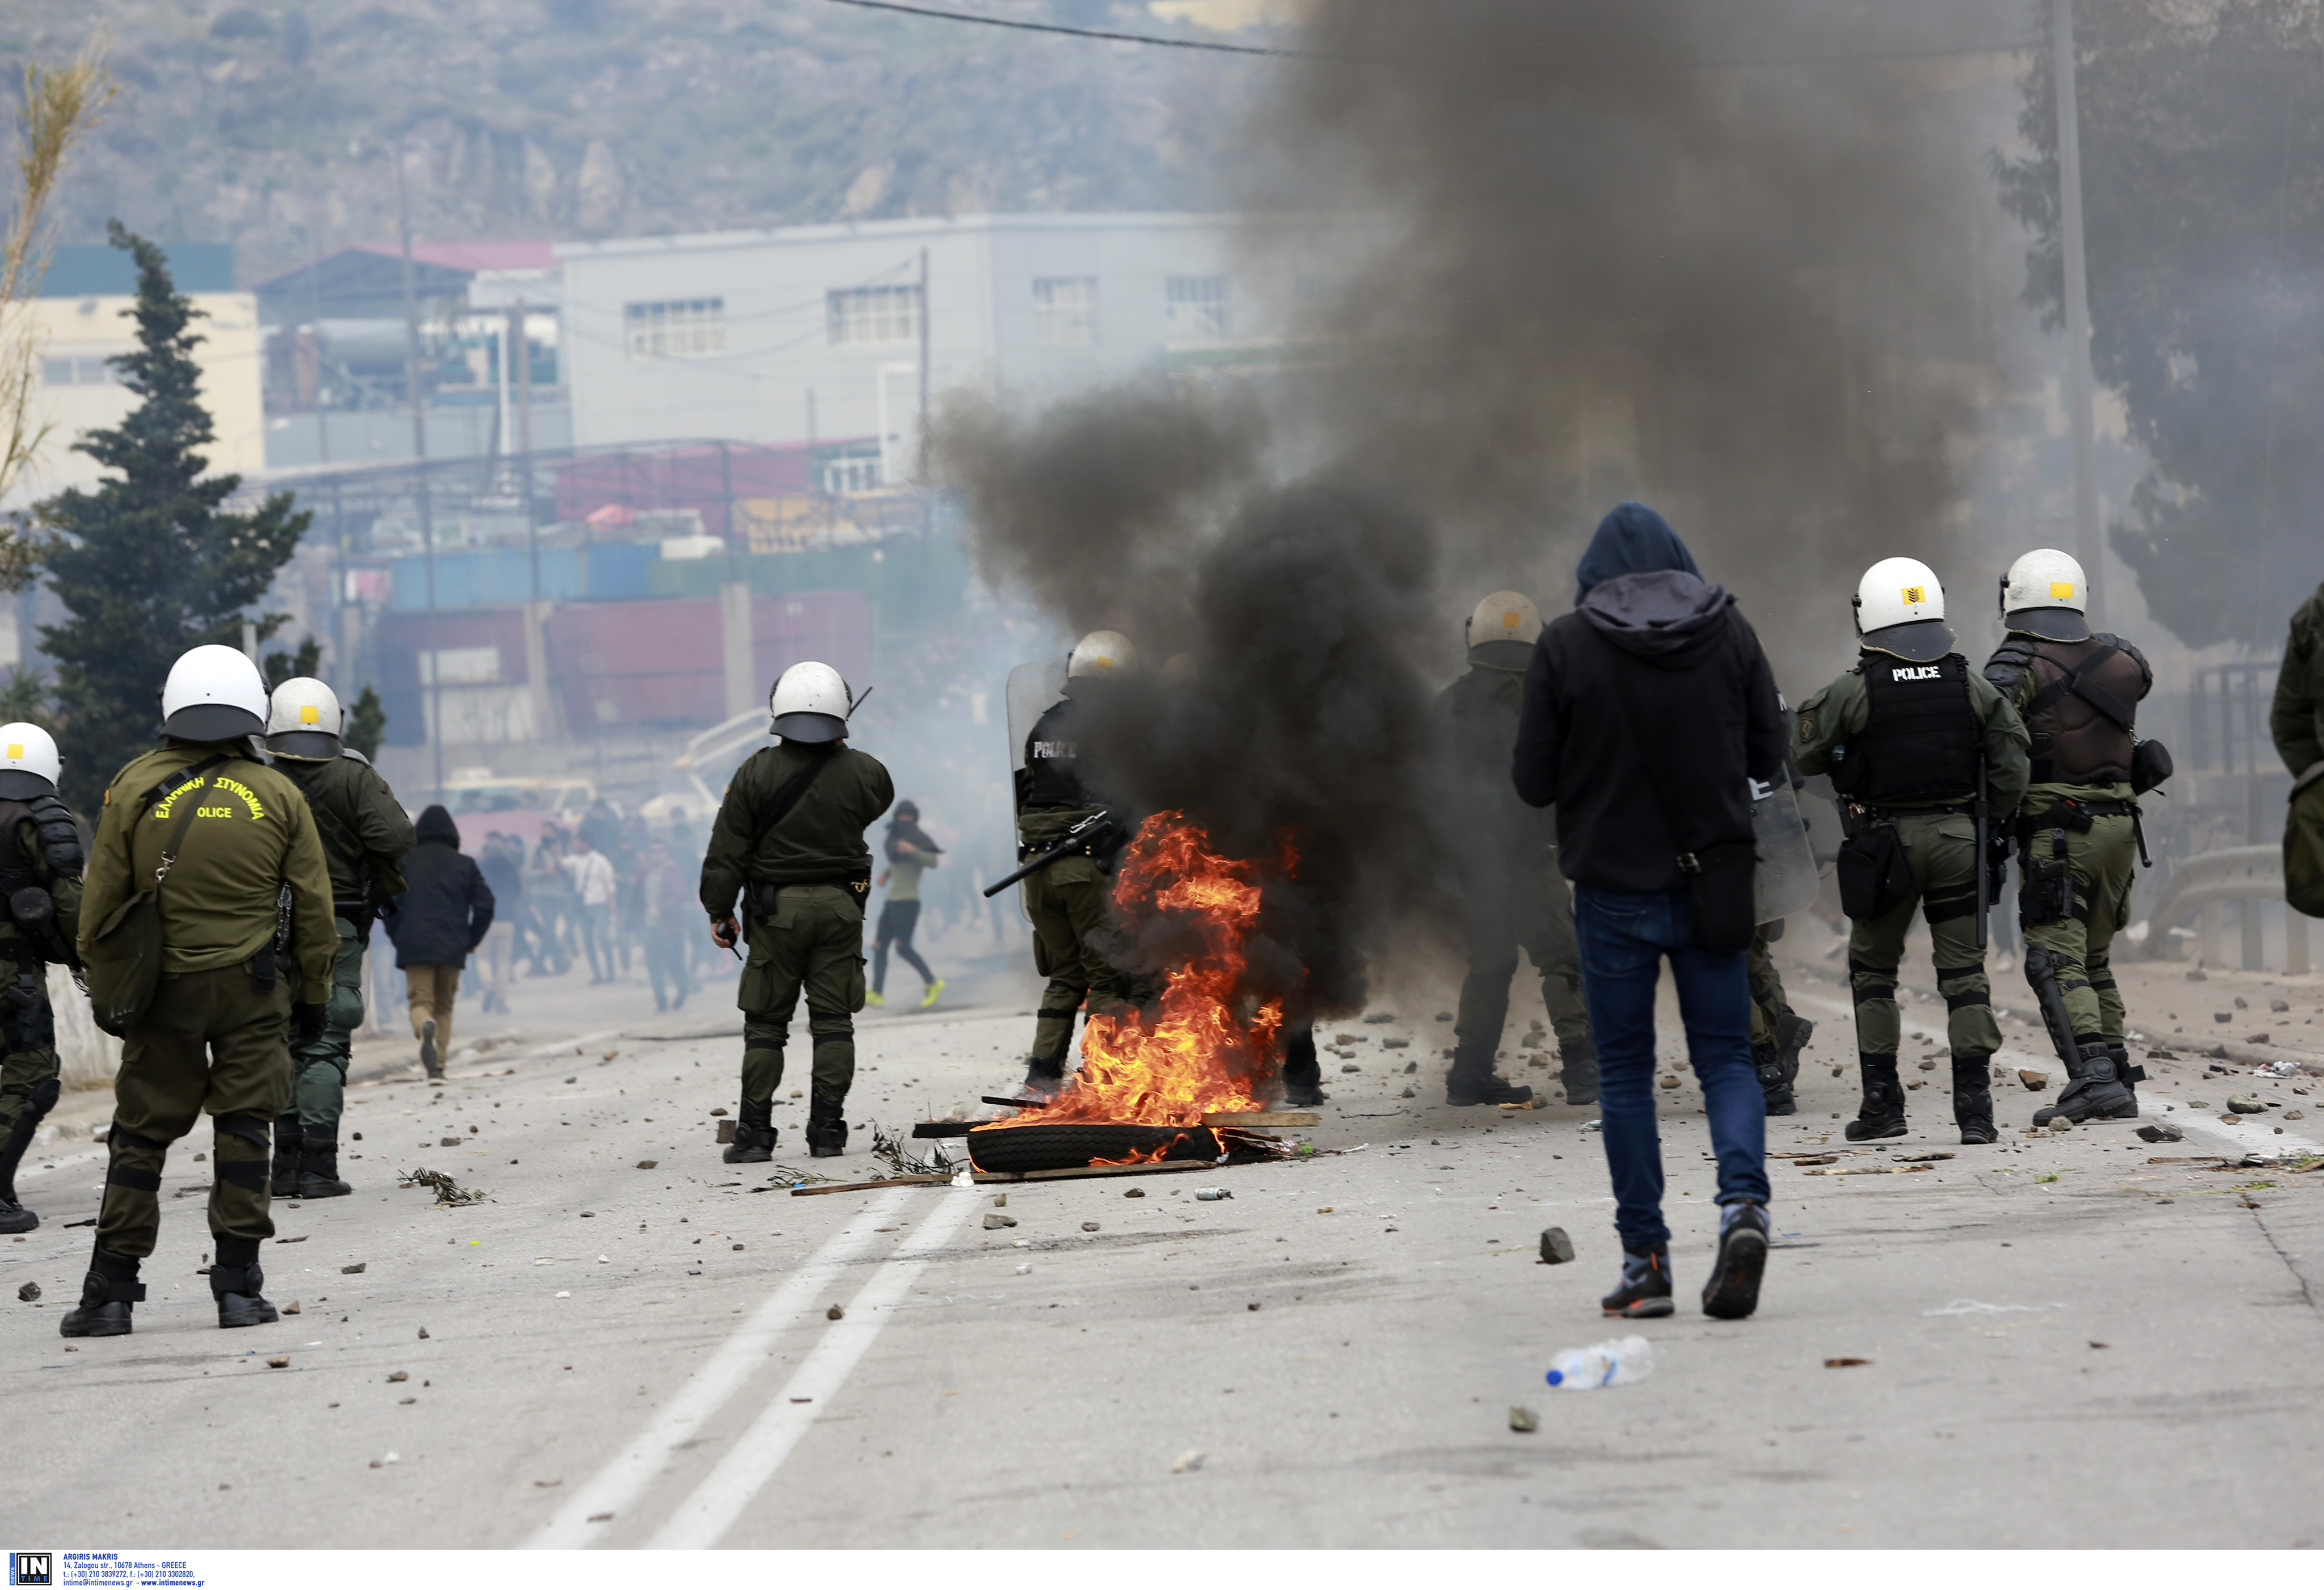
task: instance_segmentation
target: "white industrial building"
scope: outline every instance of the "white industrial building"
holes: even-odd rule
[[[1259,304],[1284,300],[1236,273],[1238,217],[1170,214],[1054,214],[914,219],[558,245],[564,367],[576,446],[710,438],[770,444],[881,439],[864,465],[897,478],[916,469],[921,350],[927,347],[928,393],[972,383],[1036,401],[1266,336]]]

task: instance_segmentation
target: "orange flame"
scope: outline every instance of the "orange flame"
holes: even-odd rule
[[[1123,854],[1112,892],[1117,919],[1127,925],[1165,915],[1194,931],[1202,948],[1169,972],[1151,1011],[1091,1012],[1083,1037],[1084,1065],[1074,1083],[1051,1103],[1019,1113],[1017,1123],[1102,1122],[1159,1125],[1198,1125],[1204,1113],[1261,1109],[1255,1094],[1277,1069],[1283,1011],[1279,999],[1251,1005],[1239,992],[1260,910],[1263,875],[1288,866],[1229,859],[1210,849],[1207,834],[1179,811],[1148,817]],[[1134,1159],[1159,1160],[1160,1151]]]

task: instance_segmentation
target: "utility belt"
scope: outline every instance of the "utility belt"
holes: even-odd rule
[[[2039,817],[2021,815],[2017,825],[2021,874],[2020,922],[2026,927],[2086,915],[2087,902],[2080,901],[2073,876],[2066,834],[2089,832],[2097,818],[2129,816],[2142,866],[2152,866],[2141,822],[2141,809],[2135,800],[2106,799],[2094,800],[2059,800]],[[2040,838],[2045,832],[2051,837],[2045,853]]]
[[[743,897],[747,911],[754,917],[770,918],[777,913],[779,894],[783,889],[801,887],[833,887],[848,891],[860,908],[868,899],[872,877],[871,869],[867,866],[849,873],[816,878],[786,880],[779,883],[751,881],[744,885]]]
[[[1851,806],[1858,825],[1895,821],[1906,817],[1928,816],[1932,817],[1974,816],[1976,808],[1972,799],[1929,806],[1889,807],[1861,805]]]
[[[348,923],[358,941],[368,944],[371,929],[380,913],[376,903],[370,900],[335,900],[332,904],[335,917]]]

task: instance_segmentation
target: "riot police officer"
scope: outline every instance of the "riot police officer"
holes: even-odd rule
[[[18,1203],[13,1179],[43,1118],[56,1105],[61,1084],[45,968],[51,962],[76,966],[83,856],[79,828],[56,792],[61,764],[53,737],[37,725],[21,722],[0,725],[0,1235],[36,1230],[39,1217]]]
[[[1096,941],[1107,920],[1108,866],[1124,835],[1117,826],[1023,880],[1023,905],[1033,928],[1036,970],[1049,980],[1037,1011],[1035,1037],[1023,1086],[1028,1097],[1052,1095],[1062,1086],[1076,1017],[1086,1001],[1093,1011],[1125,1006],[1130,991],[1127,977],[1106,959]],[[1093,785],[1080,739],[1084,714],[1115,682],[1136,675],[1140,665],[1135,646],[1117,631],[1096,631],[1081,638],[1069,655],[1063,698],[1042,714],[1028,735],[1019,788],[1019,860],[1028,860],[1056,846],[1075,826],[1107,810],[1105,799]]]
[[[1445,765],[1438,805],[1458,897],[1468,965],[1457,1010],[1454,1054],[1446,1084],[1448,1104],[1458,1106],[1528,1101],[1533,1089],[1500,1078],[1495,1066],[1520,948],[1532,961],[1556,1038],[1566,1103],[1585,1105],[1598,1097],[1598,1067],[1583,995],[1570,888],[1557,868],[1554,808],[1531,808],[1517,797],[1509,772],[1523,702],[1524,676],[1543,624],[1532,599],[1506,589],[1484,596],[1463,625],[1470,669],[1439,694],[1432,711]]]
[[[2135,736],[2135,707],[2152,689],[2152,670],[2138,649],[2116,636],[2089,630],[2085,575],[2076,559],[2046,548],[2021,556],[2003,578],[2001,600],[2006,639],[1986,665],[1985,675],[2019,710],[2032,736],[2031,783],[2016,824],[2024,972],[2070,1078],[2056,1102],[2036,1112],[2034,1121],[2133,1118],[2138,1111],[2133,1085],[2145,1074],[2130,1061],[2125,1041],[2125,1009],[2110,968],[2110,939],[2129,920],[2129,898],[2139,846],[2135,798],[2168,776],[2170,763],[2159,745]]]
[[[701,873],[700,898],[722,948],[743,938],[750,949],[736,996],[744,1021],[741,1100],[733,1142],[722,1157],[729,1163],[767,1162],[776,1142],[770,1108],[782,1076],[788,1024],[804,991],[812,1041],[810,1100],[806,1135],[812,1157],[838,1156],[848,1139],[844,1104],[855,1070],[852,1016],[866,1003],[862,929],[872,878],[872,853],[863,835],[895,798],[890,774],[878,760],[844,744],[855,699],[835,668],[804,661],[787,670],[770,692],[770,731],[781,743],[755,752],[734,773],[715,818]]]
[[[278,770],[300,790],[315,819],[330,874],[337,950],[323,1034],[318,1042],[295,1047],[294,1105],[274,1122],[273,1195],[308,1199],[346,1195],[351,1189],[337,1175],[338,1133],[354,1030],[365,1019],[361,971],[374,920],[406,887],[398,864],[415,841],[411,822],[383,776],[341,740],[343,712],[334,691],[323,680],[303,677],[288,679],[272,691],[266,743]]]
[[[124,766],[108,788],[87,874],[78,944],[98,1021],[124,1037],[104,1197],[81,1301],[60,1323],[65,1336],[128,1335],[134,1304],[145,1297],[137,1271],[158,1237],[160,1181],[168,1149],[206,1113],[215,1118],[209,1220],[216,1252],[209,1279],[221,1327],[273,1322],[278,1311],[263,1297],[259,1247],[274,1231],[268,1210],[270,1124],[287,1104],[292,1082],[288,1044],[319,1041],[337,951],[328,869],[311,812],[295,784],[259,759],[268,698],[256,667],[238,650],[205,644],[178,660],[161,693],[163,745]],[[150,949],[158,949],[158,980],[139,977]]]
[[[1874,564],[1863,576],[1855,602],[1861,654],[1855,667],[1801,705],[1794,736],[1797,764],[1808,774],[1829,772],[1850,815],[1850,834],[1840,860],[1843,905],[1853,920],[1849,954],[1863,1092],[1858,1115],[1845,1127],[1849,1142],[1904,1136],[1907,1129],[1896,1057],[1901,1031],[1895,990],[1904,946],[1916,906],[1928,924],[1939,989],[1947,1004],[1955,1120],[1964,1145],[1996,1142],[1988,1067],[2001,1040],[1991,1007],[1978,905],[1984,855],[1977,828],[1980,778],[1988,823],[2015,809],[2027,778],[2026,731],[2015,708],[1954,650],[1941,585],[1927,565],[1894,557]]]

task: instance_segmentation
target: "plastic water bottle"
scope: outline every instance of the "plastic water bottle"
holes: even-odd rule
[[[1642,1380],[1653,1373],[1654,1362],[1652,1345],[1644,1336],[1633,1335],[1562,1352],[1556,1356],[1545,1377],[1548,1384],[1560,1390],[1582,1391]]]

